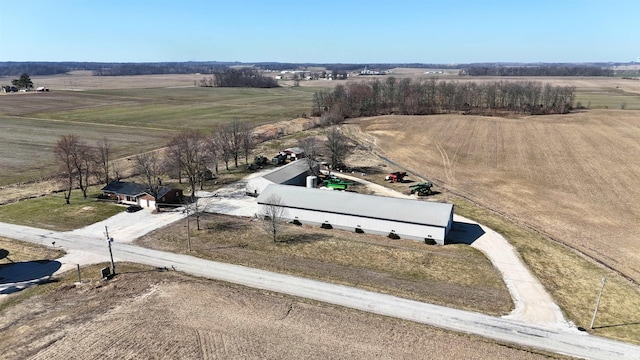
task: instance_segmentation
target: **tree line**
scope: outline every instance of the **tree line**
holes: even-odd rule
[[[218,173],[223,163],[228,171],[231,164],[239,167],[239,160],[243,158],[248,164],[249,156],[256,144],[252,129],[248,124],[236,121],[218,127],[216,131],[210,134],[193,131],[181,132],[172,137],[162,151],[153,151],[139,154],[130,158],[136,175],[140,177],[150,191],[152,196],[156,198],[161,187],[161,177],[166,175],[177,179],[181,183],[186,178],[193,196],[197,186]],[[104,138],[91,145],[76,135],[70,134],[59,137],[54,149],[55,160],[60,169],[60,176],[64,184],[64,199],[69,205],[72,189],[79,188],[86,199],[88,186],[92,183],[102,183],[106,184],[118,179],[117,171],[113,167],[112,146],[108,139]]]
[[[514,66],[510,67],[502,66],[473,66],[460,71],[458,75],[481,76],[566,76],[614,76],[614,71],[611,69],[593,66]]]
[[[269,88],[280,87],[274,78],[266,76],[260,74],[258,70],[253,68],[242,68],[238,69],[228,68],[213,71],[213,76],[209,79],[205,78],[200,81],[199,86],[210,87],[214,86],[219,87],[242,87],[265,88]]]
[[[533,81],[515,82],[500,81],[488,83],[441,81],[435,79],[423,80],[413,80],[409,78],[398,79],[389,76],[385,81],[358,82],[337,85],[333,90],[324,90],[314,93],[312,115],[321,116],[327,123],[338,123],[347,118],[392,114],[411,115],[426,115],[456,112],[490,115],[506,112],[537,114],[568,113],[572,107],[575,95],[574,87],[554,86]]]
[[[212,74],[224,65],[212,64],[171,63],[126,63],[124,64],[118,64],[93,70],[92,73],[95,76],[127,76],[146,75],[169,74],[195,74],[193,73]]]

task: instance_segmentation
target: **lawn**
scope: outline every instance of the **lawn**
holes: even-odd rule
[[[78,190],[73,190],[70,205],[66,205],[63,194],[59,193],[22,201],[11,204],[0,206],[0,222],[5,222],[59,231],[68,231],[83,227],[108,218],[120,212],[125,211],[123,207],[107,202],[98,201],[96,196],[100,194],[97,188],[91,188],[86,199],[82,198],[82,193]]]

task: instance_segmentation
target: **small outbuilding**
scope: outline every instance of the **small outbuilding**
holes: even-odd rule
[[[371,233],[393,237],[411,239],[433,244],[443,245],[453,223],[453,204],[369,195],[340,191],[335,191],[278,185],[273,184],[265,187],[260,193],[257,199],[261,213],[269,206],[280,206],[285,208],[284,216],[287,220],[299,223],[346,230],[362,233]]]
[[[311,174],[309,163],[304,159],[299,159],[291,162],[283,166],[276,168],[270,172],[260,177],[253,178],[248,180],[246,186],[246,194],[252,196],[258,196],[268,185],[275,184],[299,186],[306,186],[306,177]],[[314,163],[314,169],[317,174],[318,169],[318,165]]]

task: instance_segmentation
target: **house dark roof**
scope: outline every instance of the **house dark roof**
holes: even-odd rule
[[[139,196],[145,194],[152,195],[148,187],[145,185],[132,182],[113,181],[101,189],[104,192],[112,193],[131,196]],[[172,188],[165,186],[161,186],[159,189],[158,198],[160,198],[167,194]]]

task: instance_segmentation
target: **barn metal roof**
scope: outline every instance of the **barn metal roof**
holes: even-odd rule
[[[313,189],[302,187],[271,184],[267,186],[257,198],[258,204],[269,204],[272,196],[279,197],[281,205],[288,207],[340,214],[345,214],[377,219],[391,220],[401,222],[443,227],[447,227],[453,210],[453,204],[434,202],[361,194],[350,192]]]
[[[277,168],[271,172],[262,177],[272,182],[277,184],[285,182],[309,171],[309,167],[308,162],[304,159],[299,159],[283,166]]]

